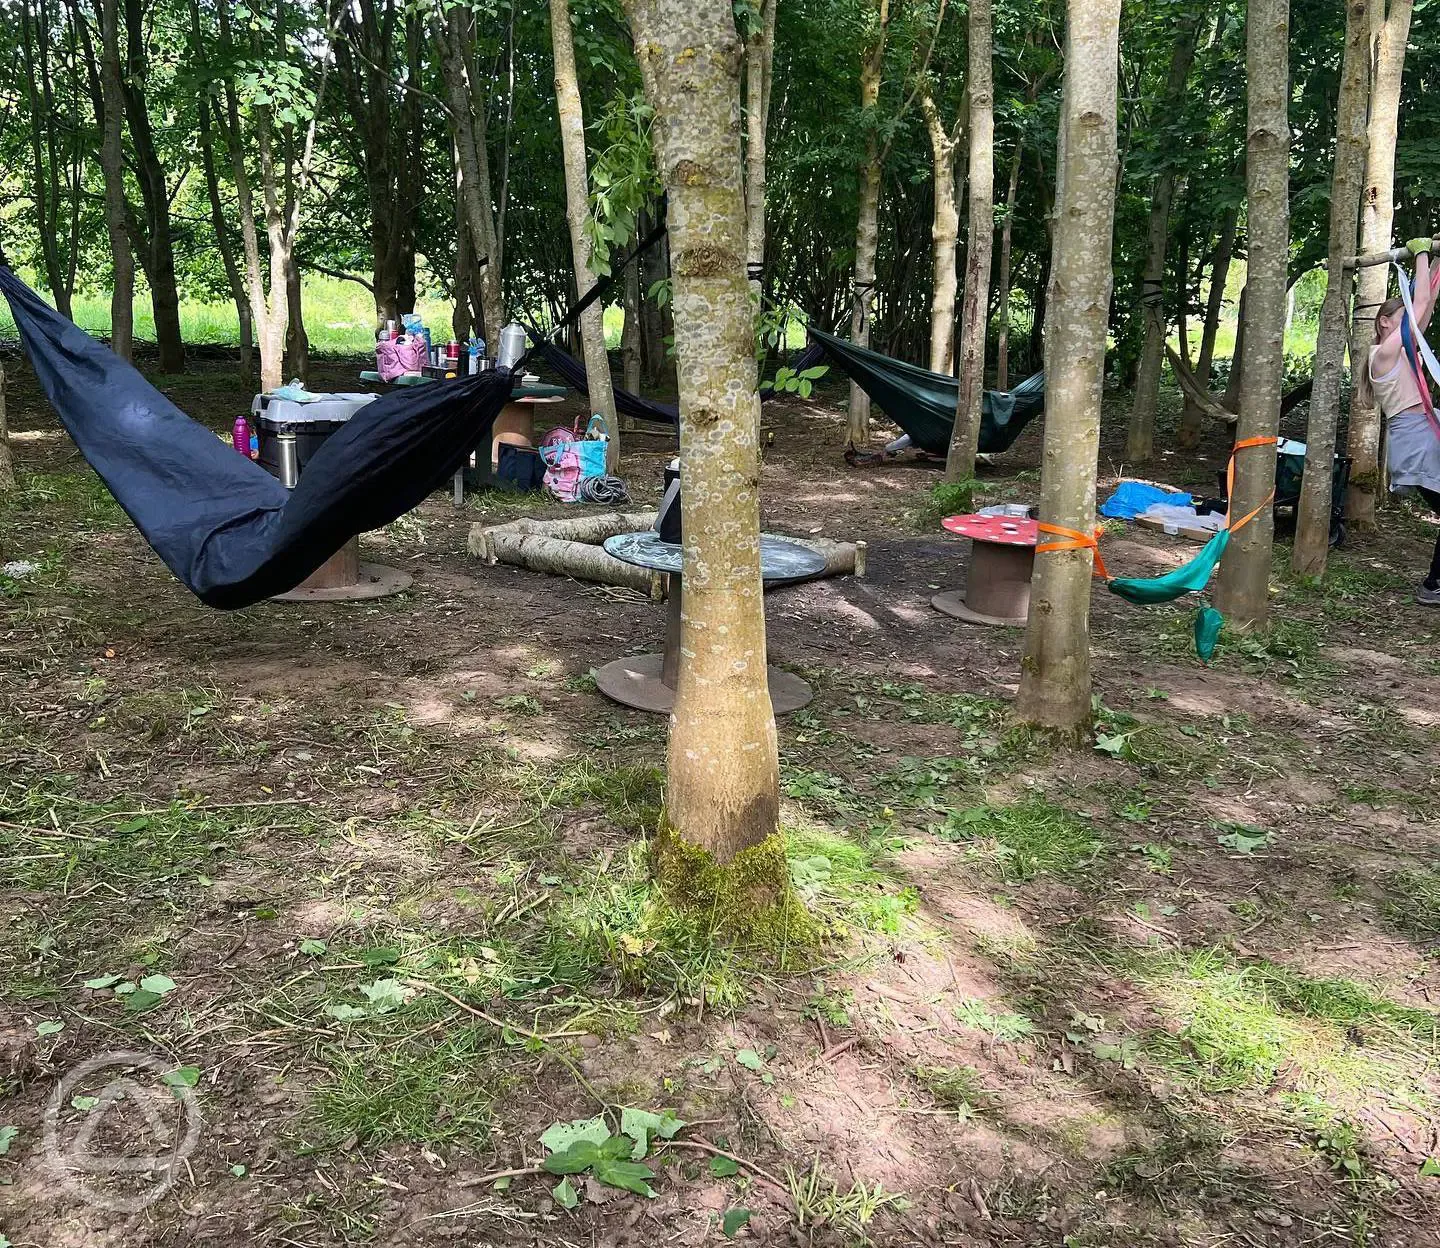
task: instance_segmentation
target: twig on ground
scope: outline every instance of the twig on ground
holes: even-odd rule
[[[541,1042],[549,1042],[557,1039],[582,1035],[587,1033],[571,1030],[544,1034],[538,1033],[519,1024],[505,1021],[469,1004],[440,987],[428,981],[416,979],[402,979],[402,983],[418,990],[429,991],[441,996],[468,1013],[490,1023],[495,1027],[513,1032]]]
[[[760,1181],[780,1194],[792,1211],[798,1212],[791,1192],[773,1175],[756,1164],[744,1158],[724,1150],[705,1140],[697,1139],[672,1139],[664,1143],[663,1147],[689,1147],[698,1149],[712,1155],[727,1158],[756,1176]]]
[[[507,1178],[511,1178],[538,1175],[546,1173],[542,1165],[502,1170],[463,1180],[454,1185],[459,1188],[470,1188],[482,1186]]]

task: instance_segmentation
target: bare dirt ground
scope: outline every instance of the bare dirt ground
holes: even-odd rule
[[[588,673],[617,655],[659,648],[664,611],[637,596],[476,562],[464,550],[470,524],[564,509],[486,495],[459,514],[442,495],[362,544],[367,557],[414,572],[414,591],[381,603],[207,611],[172,580],[79,458],[12,350],[5,360],[22,486],[0,504],[0,563],[37,565],[0,576],[0,1234],[10,1245],[655,1244],[834,1244],[1283,1246],[1440,1244],[1440,835],[1435,822],[1440,618],[1410,601],[1435,528],[1403,507],[1385,510],[1379,534],[1352,536],[1323,589],[1294,583],[1278,551],[1272,636],[1228,640],[1207,668],[1189,650],[1190,604],[1137,609],[1097,588],[1093,615],[1098,748],[1059,750],[1009,724],[1021,635],[960,624],[931,610],[930,595],[964,582],[968,544],[939,530],[931,468],[846,469],[839,460],[843,421],[835,398],[769,405],[763,505],[769,531],[867,540],[871,574],[778,590],[768,596],[771,658],[811,680],[817,699],[781,724],[785,819],[796,886],[829,935],[819,960],[719,943],[702,920],[673,913],[647,884],[644,844],[662,794],[665,723],[604,701]],[[580,1174],[558,1193],[539,1138],[553,1123],[601,1118],[600,1137],[642,1121],[624,1110],[675,1111],[643,1141],[652,1198]],[[181,406],[221,430],[249,399],[246,386],[217,360],[162,385]],[[1193,553],[1175,539],[1118,532],[1105,540],[1111,570],[1144,575]],[[983,480],[983,502],[1034,498],[1039,426]],[[640,503],[657,498],[665,439],[630,437],[623,471]],[[1225,451],[1217,429],[1201,458],[1165,457],[1154,476],[1207,491]],[[317,382],[348,388],[354,367],[330,363]],[[99,1155],[157,1159],[121,1171]]]

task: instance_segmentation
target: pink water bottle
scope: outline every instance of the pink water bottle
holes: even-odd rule
[[[235,450],[249,458],[250,454],[250,434],[247,418],[243,415],[238,415],[235,420],[232,431],[232,442]]]

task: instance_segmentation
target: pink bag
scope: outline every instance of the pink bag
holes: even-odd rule
[[[423,339],[411,336],[396,340],[381,340],[376,343],[377,369],[383,382],[390,382],[407,373],[419,373],[428,359]]]
[[[545,436],[539,448],[539,453],[545,465],[544,484],[557,499],[566,502],[576,502],[579,485],[583,475],[581,460],[576,448],[576,435],[572,430],[557,426]]]

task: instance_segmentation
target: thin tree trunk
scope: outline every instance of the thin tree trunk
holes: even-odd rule
[[[492,204],[484,113],[476,110],[476,95],[472,85],[469,64],[469,45],[465,23],[467,10],[457,4],[436,24],[436,37],[462,175],[461,189],[474,250],[474,263],[479,270],[486,340],[497,345],[505,314],[498,263],[498,242]]]
[[[212,120],[212,102],[208,84],[197,93],[197,125],[212,228],[236,307],[239,331],[240,370],[248,376],[253,365],[253,320],[243,277],[225,217],[215,159]],[[198,0],[189,0],[193,59],[202,72],[207,69],[206,42],[201,20]]]
[[[123,0],[97,0],[100,16],[102,48],[100,74],[103,107],[102,136],[99,158],[104,180],[105,217],[112,261],[111,348],[121,358],[129,360],[133,354],[134,259],[126,219],[122,129],[125,107],[119,44],[119,7]]]
[[[878,214],[881,180],[881,152],[875,116],[882,79],[885,43],[891,16],[889,0],[873,0],[875,26],[872,39],[862,58],[860,74],[860,103],[866,119],[865,156],[859,171],[858,205],[850,329],[850,341],[861,347],[869,346],[874,296],[878,245]],[[849,444],[858,448],[866,446],[870,438],[870,398],[852,379],[849,389],[847,437]]]
[[[1413,0],[1390,0],[1387,13],[1385,0],[1373,0],[1375,59],[1367,138],[1368,146],[1361,212],[1360,253],[1369,254],[1390,249],[1394,215],[1394,171],[1400,95]],[[1353,462],[1346,506],[1347,521],[1358,530],[1374,528],[1376,497],[1383,487],[1383,470],[1380,460],[1382,418],[1376,403],[1351,400],[1347,451]],[[1352,370],[1368,366],[1368,349],[1374,339],[1374,319],[1388,289],[1388,269],[1384,266],[1359,269],[1352,336]]]
[[[1356,247],[1358,218],[1367,142],[1366,128],[1369,87],[1369,0],[1347,0],[1345,46],[1336,112],[1337,130],[1330,204],[1327,286],[1319,317],[1313,383],[1307,427],[1307,470],[1303,475],[1291,567],[1298,576],[1320,577],[1325,573],[1331,525],[1332,463],[1335,447],[1354,271],[1344,263]],[[1363,350],[1356,357],[1369,357]]]
[[[1289,0],[1249,0],[1247,18],[1247,201],[1248,265],[1241,407],[1236,440],[1277,436],[1283,383],[1288,244],[1288,168]],[[1274,525],[1273,507],[1264,504],[1274,485],[1276,457],[1273,447],[1257,446],[1239,451],[1229,512],[1233,524],[1259,508],[1251,521],[1232,533],[1213,598],[1232,628],[1242,632],[1267,628]]]
[[[213,231],[236,308],[239,328],[239,353],[241,374],[249,375],[253,365],[253,319],[243,279],[225,218],[214,154],[214,148],[210,118],[211,102],[203,93],[198,100],[199,136]]]
[[[122,80],[123,96],[146,220],[146,238],[140,242],[148,259],[145,268],[150,290],[160,369],[164,373],[184,372],[185,358],[170,211],[170,194],[164,169],[157,152],[149,115],[145,84],[147,64],[144,18],[141,0],[124,0],[127,37],[126,65]]]
[[[746,221],[737,115],[740,59],[731,0],[625,0],[656,124],[658,163],[669,195],[674,279],[674,317],[680,393],[684,564],[681,663],[671,723],[668,780],[658,861],[663,881],[671,869],[692,882],[696,848],[723,865],[748,850],[743,889],[750,903],[772,904],[788,895],[788,875],[778,837],[778,752],[774,718],[767,684],[765,628],[759,549],[759,405],[750,290],[745,276]]]
[[[637,260],[626,268],[624,287],[624,320],[621,345],[623,387],[633,394],[639,394],[641,385],[641,337],[640,314],[641,299],[639,265]]]
[[[990,278],[994,232],[994,135],[992,0],[970,0],[968,14],[968,69],[967,90],[969,121],[969,219],[959,358],[959,385],[954,423],[944,476],[951,482],[973,477],[982,417]]]
[[[746,149],[745,155],[746,235],[747,272],[753,293],[757,297],[761,294],[766,237],[767,127],[776,22],[779,0],[761,0],[760,31],[745,42],[745,97]]]
[[[1057,167],[1057,205],[1045,357],[1047,386],[1040,510],[1042,524],[1086,534],[1094,528],[1096,478],[1108,315],[1112,284],[1111,264],[1117,148],[1117,89],[1120,0],[1068,0],[1067,39]],[[1021,720],[1080,737],[1092,718],[1088,620],[1093,559],[1091,550],[1079,547],[1037,553],[1016,710]]]
[[[455,222],[457,239],[455,268],[453,273],[454,307],[452,315],[452,331],[458,341],[467,342],[474,322],[471,311],[472,271],[472,248],[467,221],[462,186],[463,177],[457,153],[455,163],[456,190],[455,199]],[[483,337],[483,322],[477,327]]]
[[[1000,391],[1009,390],[1009,349],[1012,231],[1024,146],[1023,141],[1017,139],[1007,190],[1004,219],[1002,224],[998,279],[998,327],[996,389]]]
[[[1208,385],[1212,369],[1214,345],[1223,308],[1225,287],[1232,258],[1238,219],[1238,208],[1230,208],[1222,222],[1219,239],[1212,258],[1210,284],[1200,347],[1194,375],[1203,387]],[[1185,401],[1177,441],[1182,449],[1198,448],[1204,423],[1204,414],[1188,396]]]
[[[58,225],[59,203],[58,175],[53,134],[60,121],[50,105],[42,106],[37,86],[43,84],[49,97],[48,43],[49,33],[44,0],[40,0],[38,14],[32,18],[29,0],[22,0],[20,18],[32,169],[34,217],[46,282],[62,315],[71,317],[71,300],[61,259]]]
[[[549,0],[554,62],[554,77],[563,159],[569,233],[577,299],[586,296],[595,285],[591,240],[585,229],[590,217],[588,173],[583,108],[579,88],[568,0]],[[613,471],[618,462],[620,437],[603,323],[603,300],[596,300],[580,316],[581,342],[590,410],[605,417],[610,435],[607,452],[608,467]]]
[[[932,372],[950,374],[953,363],[954,327],[957,286],[957,250],[959,227],[954,159],[961,126],[958,122],[954,133],[947,132],[930,92],[922,92],[920,103],[931,145],[933,193],[932,245],[933,271],[930,328],[929,368]]]
[[[1147,257],[1141,292],[1144,323],[1144,336],[1127,437],[1127,460],[1137,464],[1147,463],[1153,457],[1155,421],[1167,330],[1164,290],[1170,212],[1177,180],[1175,165],[1169,164],[1155,177],[1149,216]],[[1174,116],[1183,102],[1187,78],[1195,56],[1201,9],[1184,10],[1178,18],[1168,76],[1160,102],[1163,117]]]
[[[9,436],[6,403],[6,381],[3,365],[0,365],[0,494],[15,489],[16,481],[13,452]]]
[[[1236,334],[1225,391],[1222,396],[1222,406],[1231,412],[1238,413],[1244,400],[1243,391],[1244,373],[1243,366],[1246,344],[1247,309],[1249,285],[1247,272],[1247,281],[1240,294],[1237,309]]]

